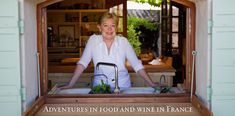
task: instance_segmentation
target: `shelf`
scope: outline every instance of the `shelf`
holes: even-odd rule
[[[77,54],[79,50],[75,47],[48,47],[48,53],[52,54],[55,53],[76,53],[77,51]]]
[[[79,22],[48,22],[48,25],[79,25]]]
[[[56,50],[54,49],[59,50],[69,50],[77,48],[75,47],[48,47],[48,50]]]
[[[89,38],[91,36],[82,36],[82,35],[79,37],[84,38]]]
[[[79,55],[79,53],[63,53],[67,55],[67,57],[71,58],[71,57],[75,58],[73,57],[78,57]],[[54,54],[50,54],[50,56],[60,56],[64,54],[62,53],[52,53]]]
[[[89,24],[93,24],[91,25],[96,24],[97,26],[98,22],[81,22],[82,25]]]
[[[77,57],[78,58],[80,54],[78,53],[52,53],[48,54],[48,61],[51,62],[61,62],[63,59],[68,58],[76,58]]]
[[[51,12],[56,13],[54,12],[61,13],[77,13],[81,12],[82,14],[82,12],[91,13],[102,12],[106,12],[109,10],[105,9],[85,9],[79,10],[72,9],[68,10],[48,10],[48,12]]]
[[[48,47],[48,56],[50,56],[49,61],[53,61],[57,62],[60,61],[65,58],[78,57],[80,57],[89,38],[94,33],[99,33],[99,29],[97,27],[97,22],[98,16],[102,15],[105,12],[109,10],[105,9],[72,9],[64,10],[66,9],[62,9],[60,10],[48,10],[47,13],[49,13],[48,18],[48,25],[52,27],[54,29],[53,31],[58,37],[56,38],[60,38],[61,34],[59,34],[60,31],[59,26],[64,25],[72,25],[74,28],[72,32],[74,40],[77,38],[77,47]],[[88,18],[86,23],[83,19],[84,15]],[[71,18],[71,22],[67,22],[70,21],[70,20],[66,20]],[[72,29],[68,30],[71,31],[71,30]]]

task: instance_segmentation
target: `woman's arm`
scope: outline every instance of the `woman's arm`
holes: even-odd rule
[[[84,70],[85,68],[83,65],[79,64],[76,66],[75,72],[74,70],[74,74],[68,85],[66,85],[58,88],[62,89],[66,89],[71,88],[75,85],[76,81],[77,81]]]
[[[144,69],[140,69],[137,73],[145,80],[145,83],[146,81],[148,85],[152,87],[154,87],[158,86],[158,84],[153,82],[150,77],[146,72]]]
[[[76,82],[79,78],[82,73],[87,67],[91,60],[92,56],[92,49],[94,41],[98,38],[97,37],[96,35],[92,35],[89,39],[84,50],[82,55],[80,59],[77,63],[76,70],[75,68],[74,74],[68,85],[60,87],[60,89],[64,89],[73,87],[74,86]]]
[[[68,85],[68,86],[73,87],[78,79],[79,79],[80,75],[81,75],[85,68],[83,65],[79,64],[76,66],[75,72],[74,70],[74,74]]]
[[[152,87],[155,87],[159,84],[154,83],[151,79],[149,75],[148,75],[144,69],[143,65],[140,63],[137,57],[135,52],[134,51],[134,50],[130,44],[127,40],[126,38],[126,43],[124,44],[126,48],[125,50],[126,54],[126,56],[128,60],[132,66],[136,73],[137,72],[145,81],[145,83],[146,81],[148,85]]]

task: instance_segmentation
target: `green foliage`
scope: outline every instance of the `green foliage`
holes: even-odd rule
[[[158,27],[158,24],[154,23],[152,23],[148,20],[146,19],[142,19],[134,17],[128,17],[127,25],[128,31],[128,40],[133,47],[137,55],[138,56],[141,52],[141,42],[139,40],[139,35],[141,34],[140,30],[139,32],[136,32],[136,28],[137,30],[140,26],[144,26],[145,28],[150,30],[151,31],[156,31]]]
[[[139,36],[141,32],[136,32],[136,30],[135,30],[133,25],[128,25],[128,40],[134,49],[136,53],[137,57],[141,52],[141,48],[140,45],[141,47],[141,42],[139,40]]]
[[[127,22],[128,26],[131,25],[133,25],[133,28],[136,29],[137,29],[141,26],[143,26],[147,29],[151,31],[156,31],[158,27],[158,23],[153,23],[146,19],[144,19],[133,17],[128,17],[128,21]]]
[[[171,88],[173,87],[165,86],[158,86],[153,89],[155,89],[154,92],[159,93],[167,93],[171,92]]]
[[[101,80],[101,84],[98,85],[92,88],[92,90],[88,93],[93,94],[110,94],[111,92],[111,90],[110,85],[108,85],[103,82],[103,80]]]
[[[138,3],[147,3],[153,6],[160,7],[162,2],[164,1],[162,0],[132,0],[130,1],[134,1]],[[168,4],[170,1],[171,0],[167,0]]]

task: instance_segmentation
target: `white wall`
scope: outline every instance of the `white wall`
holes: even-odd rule
[[[37,30],[36,19],[36,0],[25,0],[21,2],[21,4],[23,7],[21,9],[21,18],[23,19],[24,23],[24,32],[21,36],[21,54],[22,80],[22,85],[25,89],[26,87],[26,99],[23,103],[23,111],[24,111],[29,107],[30,107],[35,100],[38,95],[38,90],[37,71],[37,62],[36,58],[37,48],[37,41],[36,34]]]
[[[37,67],[37,61],[36,57],[37,49],[37,21],[36,17],[37,13],[36,7],[37,9],[37,4],[45,0],[19,0],[21,9],[20,10],[20,16],[21,18],[24,22],[24,32],[21,36],[21,55],[22,81],[22,85],[25,89],[26,87],[26,99],[27,100],[23,101],[23,111],[27,110],[34,102],[38,96],[38,86]]]
[[[197,53],[196,58],[196,82],[196,94],[202,102],[203,102],[208,106],[210,105],[209,100],[207,93],[207,87],[211,86],[210,85],[210,81],[211,57],[211,52],[210,43],[211,45],[210,37],[210,33],[208,33],[208,18],[211,18],[207,15],[210,15],[208,5],[208,1],[206,0],[196,0],[195,5],[196,3],[196,49]]]

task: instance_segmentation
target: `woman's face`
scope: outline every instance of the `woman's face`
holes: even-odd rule
[[[115,21],[111,18],[105,20],[101,23],[102,24],[98,26],[98,27],[101,32],[104,39],[114,39],[114,38],[116,35],[116,31],[117,27]]]

